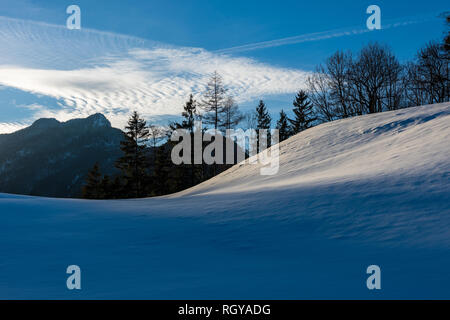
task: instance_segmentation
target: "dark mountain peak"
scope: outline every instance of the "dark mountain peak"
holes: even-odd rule
[[[96,114],[89,116],[86,120],[90,122],[94,127],[111,127],[111,123],[110,122],[104,115],[100,113],[96,113]]]
[[[42,129],[55,127],[61,124],[60,123],[58,120],[57,120],[53,118],[43,118],[36,120],[32,125],[33,128],[38,128]]]
[[[111,124],[109,120],[102,114],[100,113],[96,113],[86,118],[82,118],[74,119],[67,121],[66,124],[70,126],[84,127],[101,128],[111,128]]]
[[[70,120],[64,123],[66,127],[68,127],[75,128],[79,130],[83,130],[87,128],[93,128],[97,129],[98,128],[107,129],[111,128],[111,124],[109,120],[102,114],[101,113],[97,113],[85,118],[79,118]]]
[[[0,142],[0,192],[57,197],[79,197],[81,193],[81,188],[87,174],[95,163],[99,163],[102,173],[112,176],[118,172],[114,162],[121,156],[120,143],[123,138],[123,132],[119,129],[113,128],[103,114],[95,114],[85,118],[73,119],[66,122],[60,122],[54,119],[38,119],[32,126],[1,137]]]

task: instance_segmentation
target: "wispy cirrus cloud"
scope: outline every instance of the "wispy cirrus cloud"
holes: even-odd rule
[[[198,94],[202,92],[212,72],[216,70],[222,75],[230,92],[240,103],[268,95],[274,95],[294,92],[303,86],[308,72],[295,69],[281,68],[258,62],[252,59],[231,56],[211,52],[198,48],[175,47],[131,37],[85,29],[68,31],[65,27],[0,17],[0,84],[27,92],[54,98],[57,102],[58,108],[41,108],[33,110],[29,118],[54,117],[62,121],[75,117],[82,117],[98,112],[105,114],[112,122],[114,126],[122,127],[130,111],[136,110],[147,118],[175,115],[180,113],[183,103],[190,93]],[[15,126],[2,123],[3,132]]]
[[[0,134],[2,134],[14,132],[24,128],[28,125],[28,123],[20,122],[0,122]]]
[[[223,53],[227,54],[236,53],[281,46],[300,43],[318,41],[328,39],[367,33],[372,31],[367,28],[359,26],[352,26],[354,27],[349,27],[330,30],[319,32],[305,34],[289,37],[253,43],[217,50],[216,53]],[[388,20],[383,23],[382,29],[385,30],[393,28],[411,25],[426,22],[435,19],[439,16],[437,15],[430,15],[418,17],[403,18],[392,20]]]
[[[230,93],[241,103],[269,96],[293,93],[303,87],[309,72],[291,68],[283,68],[259,62],[253,59],[235,56],[236,53],[285,45],[367,33],[368,29],[360,27],[345,28],[238,46],[212,52],[199,48],[177,47],[133,37],[87,29],[69,30],[64,27],[44,23],[0,17],[0,85],[18,89],[25,93],[52,98],[54,102],[51,107],[41,103],[39,108],[29,108],[29,115],[24,119],[22,111],[17,119],[0,119],[0,132],[10,132],[29,124],[38,117],[54,117],[62,121],[77,117],[84,117],[97,112],[105,114],[115,127],[123,127],[130,112],[135,109],[148,119],[162,119],[179,114],[189,93],[200,94],[213,71],[217,71],[223,76]],[[436,19],[436,15],[423,16],[383,22],[383,30]]]

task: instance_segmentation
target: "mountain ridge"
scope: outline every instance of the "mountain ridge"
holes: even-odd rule
[[[10,193],[56,197],[80,197],[82,185],[89,169],[98,161],[103,174],[112,175],[118,171],[114,166],[114,162],[121,155],[120,142],[123,138],[123,132],[119,129],[111,127],[111,122],[103,115],[98,113],[85,118],[72,119],[65,122],[61,122],[53,118],[42,118],[37,120],[30,126],[9,134],[0,135],[0,191]]]

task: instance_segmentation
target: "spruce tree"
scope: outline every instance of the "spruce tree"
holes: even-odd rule
[[[296,134],[311,127],[317,119],[314,113],[313,106],[308,97],[307,93],[301,89],[296,96],[293,102],[294,107],[293,111],[295,116],[294,119],[288,119],[291,124],[291,129],[293,134]]]
[[[101,198],[104,199],[108,199],[112,198],[112,192],[113,194],[112,185],[110,179],[108,175],[105,175],[101,181],[100,184],[101,194]]]
[[[181,124],[181,127],[188,130],[192,133],[194,132],[194,125],[197,115],[197,101],[194,99],[192,93],[189,97],[189,99],[185,104],[183,108],[182,117],[184,118]]]
[[[182,114],[183,120],[180,127],[189,131],[191,138],[191,146],[194,146],[194,141],[195,121],[198,116],[197,109],[197,101],[194,99],[192,94],[191,94],[188,101],[185,103]],[[190,174],[190,186],[195,185],[196,181],[197,172],[196,167],[194,163],[194,156],[193,151],[191,155]],[[199,127],[198,130],[202,130]],[[203,147],[202,150],[203,153]]]
[[[256,118],[257,124],[256,129],[258,130],[257,135],[257,148],[258,152],[264,151],[263,150],[262,145],[260,148],[260,137],[259,130],[263,130],[263,129],[267,130],[267,136],[266,134],[267,143],[266,147],[270,147],[270,135],[271,117],[269,114],[265,104],[261,99],[256,109]]]
[[[156,160],[154,170],[154,175],[153,188],[152,195],[158,196],[167,194],[169,191],[168,182],[169,174],[172,163],[170,157],[170,151],[168,147],[168,143],[158,147],[156,151]]]
[[[111,184],[110,191],[111,189],[110,198],[115,199],[119,199],[123,197],[123,185],[121,177],[117,175],[114,179]]]
[[[86,180],[86,184],[83,186],[82,191],[83,198],[90,199],[98,199],[102,198],[102,188],[101,184],[102,180],[98,162],[93,167],[88,173]]]
[[[282,110],[281,110],[280,114],[280,118],[277,122],[276,130],[277,128],[279,131],[279,140],[280,142],[285,140],[289,138],[291,134],[291,131],[288,123],[288,119],[286,113]]]
[[[135,111],[131,116],[125,129],[126,129],[124,139],[121,143],[121,149],[124,154],[116,163],[116,167],[120,169],[126,181],[126,193],[135,197],[140,197],[144,196],[144,188],[143,183],[146,179],[147,173],[147,148],[145,144],[148,141],[149,131],[146,125],[146,121],[140,118],[139,114]]]

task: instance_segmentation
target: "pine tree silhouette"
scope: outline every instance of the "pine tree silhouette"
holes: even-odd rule
[[[288,119],[291,124],[291,129],[293,134],[296,134],[311,127],[317,119],[314,113],[313,106],[309,99],[307,93],[301,89],[297,94],[293,103],[294,107],[293,111],[295,116],[294,119]]]
[[[194,146],[194,134],[196,129],[195,126],[195,121],[198,117],[197,106],[197,101],[194,99],[192,94],[191,94],[188,101],[185,103],[182,114],[183,119],[182,123],[177,125],[177,127],[185,129],[189,131],[191,140],[191,146]],[[194,150],[192,148],[191,157],[191,163],[189,167],[189,171],[190,183],[191,186],[195,185],[197,178],[197,172],[199,171],[194,163],[194,153],[193,155]],[[202,128],[197,128],[197,130],[202,130]],[[203,147],[201,151],[203,152]]]
[[[154,173],[153,189],[152,194],[156,196],[165,194],[169,193],[168,180],[169,174],[171,167],[170,155],[170,151],[167,144],[159,147],[156,151],[156,159]]]
[[[140,197],[145,196],[143,183],[147,178],[148,175],[147,170],[148,166],[147,155],[147,148],[145,144],[148,141],[149,131],[146,125],[146,121],[140,118],[139,114],[135,111],[131,116],[125,129],[126,129],[124,139],[121,143],[121,149],[124,154],[122,157],[117,160],[116,165],[122,172],[122,174],[126,181],[126,188],[125,193],[131,196]]]
[[[184,119],[182,122],[181,127],[188,130],[192,133],[194,132],[194,123],[198,115],[197,112],[197,101],[194,99],[192,93],[189,97],[189,99],[185,104],[183,108],[182,116]]]
[[[102,188],[101,184],[102,180],[99,165],[97,162],[93,167],[88,173],[86,180],[86,184],[83,186],[82,191],[83,198],[90,199],[99,199],[103,198],[102,195]]]
[[[279,140],[280,142],[285,140],[289,138],[291,134],[291,132],[290,127],[288,123],[288,119],[286,113],[282,110],[281,110],[280,114],[280,118],[277,122],[276,130],[277,128],[279,131]]]
[[[267,133],[265,137],[262,137],[267,139],[267,143],[266,147],[270,147],[270,134],[271,118],[267,110],[265,103],[261,99],[256,109],[256,116],[257,124],[256,128],[258,131],[263,130],[267,130]],[[257,148],[258,152],[260,152],[264,150],[263,145],[260,140],[260,132],[257,132]]]

